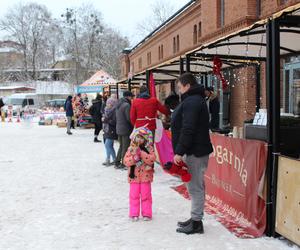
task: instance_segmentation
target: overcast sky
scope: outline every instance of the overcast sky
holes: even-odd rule
[[[146,16],[150,16],[149,9],[151,4],[157,0],[87,0],[89,1],[81,0],[38,0],[33,1],[27,0],[0,0],[0,19],[4,16],[8,10],[10,8],[19,3],[35,2],[46,5],[51,12],[54,17],[58,18],[65,10],[67,8],[80,6],[84,2],[88,2],[93,4],[97,9],[101,11],[105,22],[111,26],[118,30],[124,35],[128,37],[133,45],[138,42],[138,38],[136,36],[136,24]],[[172,4],[175,8],[175,10],[179,9],[186,4],[190,0],[165,0]]]

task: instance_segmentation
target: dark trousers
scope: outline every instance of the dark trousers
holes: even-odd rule
[[[125,136],[121,135],[123,136],[118,136],[118,140],[120,145],[118,151],[116,161],[117,163],[121,163],[121,162],[123,159],[130,144],[130,140],[129,135],[123,135]]]
[[[95,123],[94,122],[95,126],[94,135],[97,136],[98,136],[102,128],[101,129],[101,124]]]

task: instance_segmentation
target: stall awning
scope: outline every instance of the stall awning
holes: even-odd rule
[[[116,80],[111,77],[108,73],[102,70],[98,71],[93,75],[93,76],[77,87],[76,92],[79,93],[94,93],[101,92],[103,91],[103,87],[111,86],[115,86],[116,84]]]
[[[250,26],[239,31],[218,39],[215,41],[205,44],[194,50],[186,53],[197,58],[207,57],[208,58],[217,55],[223,59],[233,60],[258,61],[264,61],[266,58],[266,27],[269,19],[275,19],[280,18],[281,22],[280,33],[280,55],[283,56],[295,55],[300,54],[300,41],[299,37],[300,31],[300,4],[296,4],[277,13],[267,19],[262,20]]]

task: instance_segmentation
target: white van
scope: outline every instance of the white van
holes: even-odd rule
[[[37,95],[34,93],[17,93],[19,94],[14,94],[10,96],[8,96],[5,100],[5,105],[3,109],[6,114],[8,114],[9,108],[12,107],[13,115],[17,115],[19,111],[21,116],[25,111],[28,112],[33,113],[36,111],[37,107]]]

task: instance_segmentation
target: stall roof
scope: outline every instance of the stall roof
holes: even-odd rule
[[[269,18],[257,22],[250,26],[239,31],[218,39],[212,42],[205,44],[194,50],[185,53],[191,55],[198,57],[217,55],[221,58],[228,58],[243,59],[253,61],[257,60],[262,62],[266,57],[266,27],[269,19],[274,19],[281,18],[282,20],[280,31],[280,53],[282,56],[295,55],[300,53],[300,41],[299,37],[300,31],[300,23],[298,18],[300,18],[300,3],[287,8],[273,15]],[[287,23],[283,21],[287,19]]]
[[[114,85],[116,84],[116,80],[111,77],[108,73],[102,70],[99,70],[90,78],[80,85],[80,86],[84,87],[91,86],[105,86]]]

